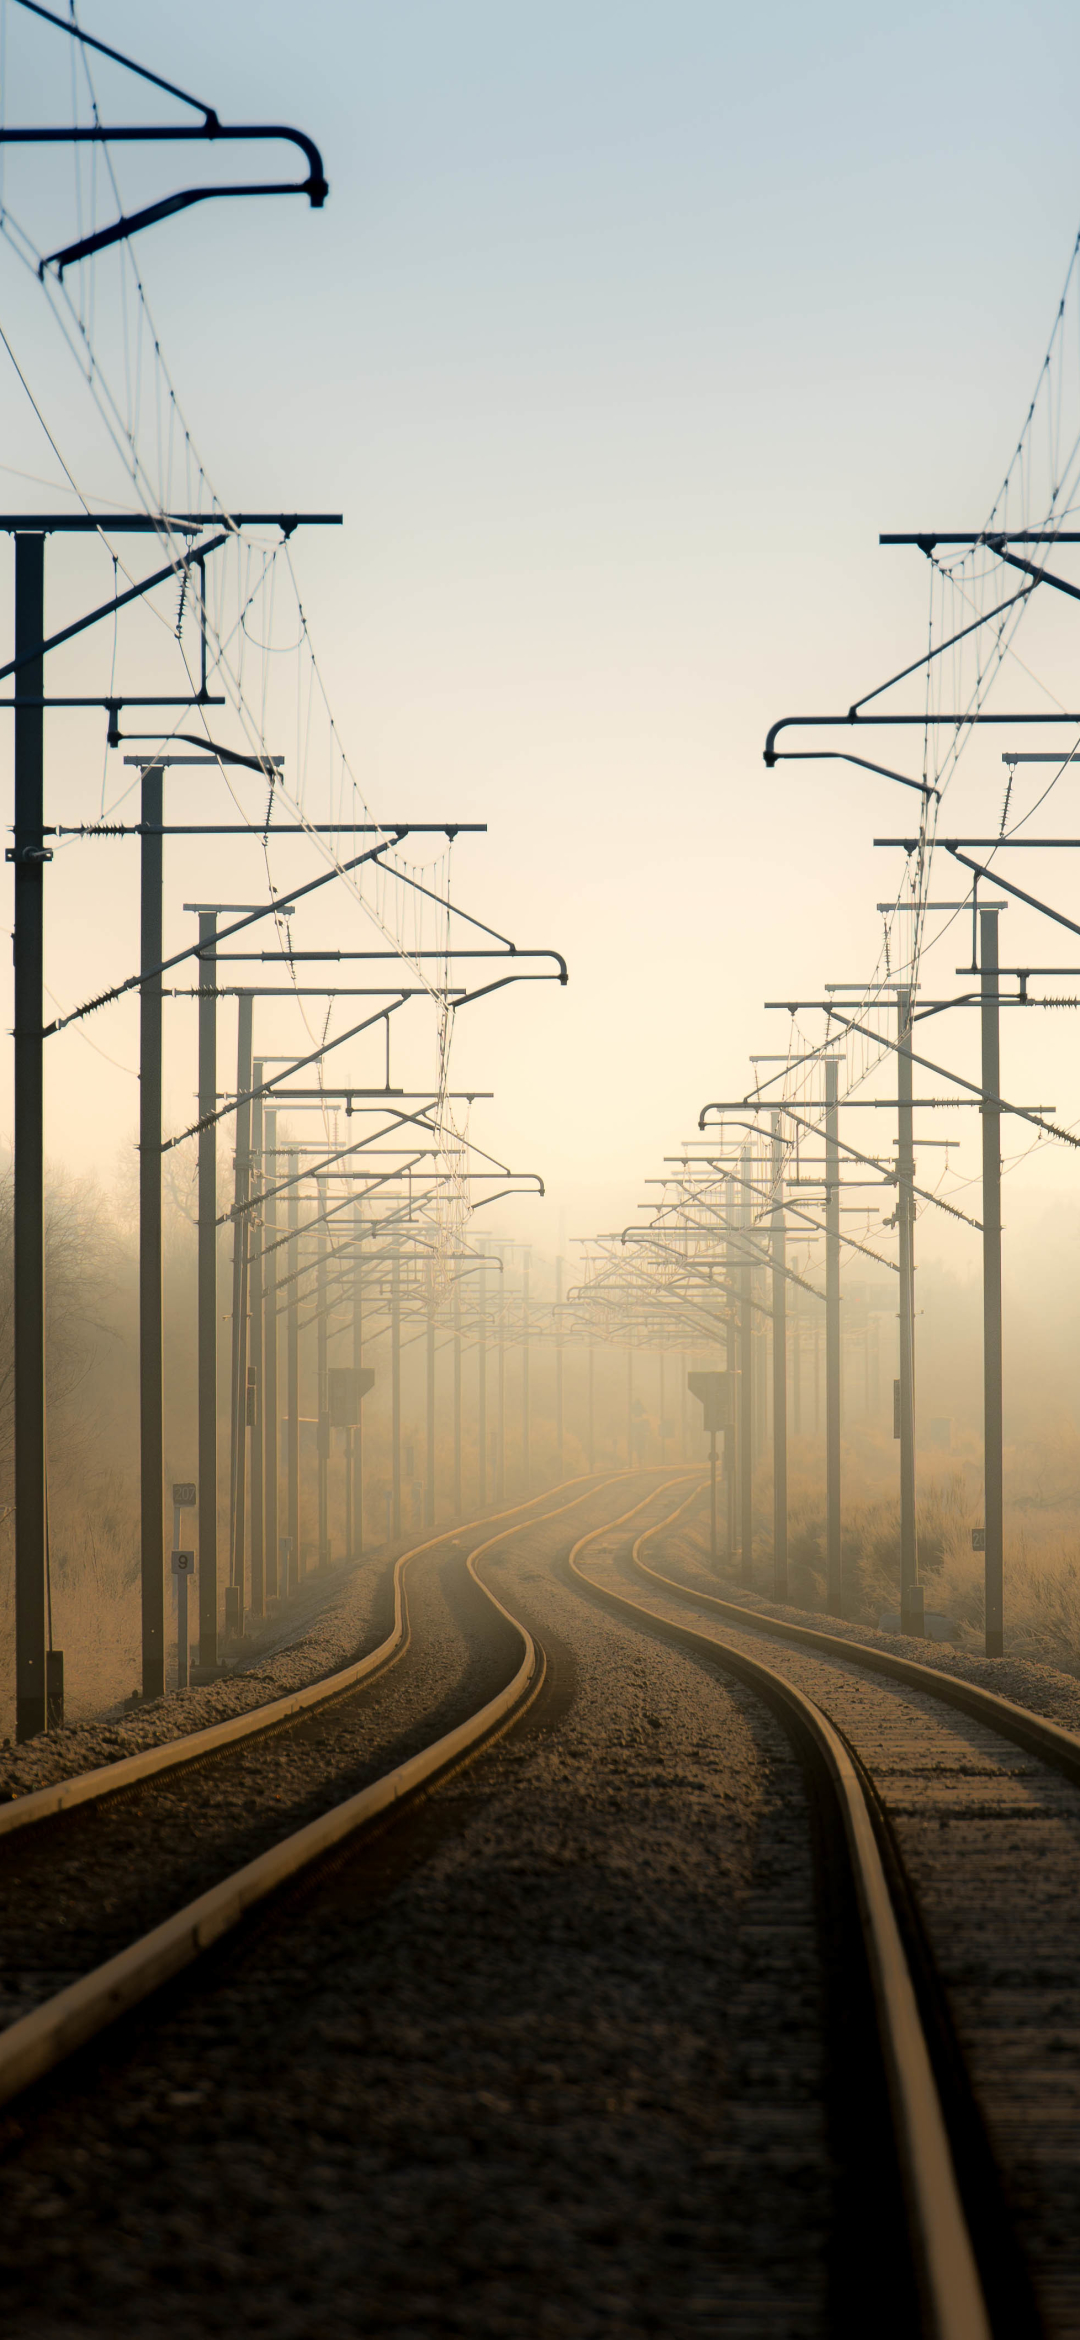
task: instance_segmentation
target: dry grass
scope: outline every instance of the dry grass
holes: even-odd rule
[[[1005,1451],[1005,1632],[1008,1651],[1080,1676],[1080,1434],[1064,1419],[1049,1426],[1041,1437]],[[919,1458],[917,1515],[920,1571],[927,1607],[956,1620],[960,1644],[981,1645],[984,1622],[983,1555],[972,1550],[972,1531],[983,1519],[981,1458],[974,1442],[949,1458],[929,1451]],[[897,1450],[892,1441],[867,1433],[845,1444],[842,1462],[844,1614],[854,1621],[876,1624],[881,1614],[899,1608],[899,1502],[896,1490]],[[811,1609],[825,1606],[825,1508],[819,1456],[804,1444],[793,1448],[789,1490],[789,1581],[792,1602]],[[760,1554],[766,1558],[771,1548],[771,1474],[763,1467],[756,1482]]]

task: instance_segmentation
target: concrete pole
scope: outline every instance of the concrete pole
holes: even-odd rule
[[[487,1305],[486,1263],[479,1276],[479,1291],[477,1337],[477,1430],[478,1452],[478,1509],[483,1510],[487,1502],[487,1375]]]
[[[523,1489],[527,1497],[531,1490],[531,1400],[530,1377],[530,1257],[527,1249],[523,1256],[523,1280],[522,1417]]]
[[[496,1479],[496,1498],[501,1504],[505,1498],[505,1307],[505,1260],[500,1280],[497,1337],[497,1365],[498,1421]]]
[[[455,1278],[453,1308],[453,1431],[454,1477],[453,1515],[456,1521],[461,1519],[463,1511],[462,1430],[462,1332],[461,1279],[459,1275]]]
[[[238,1005],[237,1095],[245,1100],[237,1108],[235,1148],[232,1289],[232,1391],[231,1396],[230,1597],[226,1624],[235,1636],[243,1632],[246,1544],[246,1419],[247,1205],[250,1189],[250,1145],[252,1066],[252,994],[241,992]]]
[[[321,1178],[317,1180],[320,1221],[318,1235],[319,1247],[317,1269],[317,1468],[318,1490],[318,1568],[325,1571],[330,1565],[329,1516],[328,1512],[330,1431],[328,1389],[328,1328],[327,1307],[328,1233],[325,1216],[327,1207],[327,1182]]]
[[[840,1172],[838,1134],[838,1060],[828,1057],[825,1062],[826,1090],[825,1136],[826,1177],[826,1561],[828,1613],[842,1615],[841,1488],[840,1286]]]
[[[165,1685],[164,1547],[164,1433],[162,1247],[162,975],[148,972],[140,986],[139,1199],[140,1476],[141,1552],[142,1698],[161,1698]],[[141,969],[159,970],[163,952],[163,767],[159,763],[143,769],[141,793]]]
[[[250,1475],[251,1511],[250,1560],[251,1572],[251,1614],[260,1619],[265,1611],[265,1562],[263,1393],[264,1270],[262,1256],[265,1238],[258,1198],[263,1187],[263,1103],[260,1096],[252,1100],[251,1157],[251,1206],[247,1214],[247,1242],[249,1289],[249,1352],[247,1381],[250,1393]],[[264,1076],[261,1059],[253,1063],[253,1087],[260,1088]]]
[[[357,1560],[363,1557],[364,1537],[363,1513],[364,1503],[363,1433],[363,1401],[357,1405],[357,1422],[351,1433],[351,1499],[352,1557]],[[355,1257],[353,1275],[352,1304],[352,1358],[354,1373],[359,1374],[362,1369],[362,1220],[358,1214],[354,1222]]]
[[[772,1359],[773,1405],[773,1598],[785,1602],[788,1594],[787,1417],[786,1250],[781,1116],[777,1111],[771,1115],[773,1207],[772,1216]]]
[[[563,1323],[561,1309],[563,1293],[563,1260],[560,1255],[556,1261],[555,1363],[556,1433],[556,1479],[561,1482],[564,1475],[564,1378]]]
[[[593,1346],[590,1342],[588,1351],[587,1406],[588,1457],[588,1467],[590,1475],[594,1475],[596,1470],[595,1451],[595,1354]]]
[[[395,1247],[391,1263],[391,1406],[392,1484],[391,1531],[394,1542],[400,1541],[402,1533],[401,1440],[401,1349],[400,1326],[400,1255]]]
[[[199,912],[199,984],[209,993],[198,1001],[198,1110],[201,1126],[198,1141],[198,1244],[197,1299],[199,1566],[199,1672],[216,1670],[218,1623],[218,1266],[217,1191],[217,1124],[210,1121],[217,1108],[216,912]]]
[[[739,1268],[739,1325],[740,1489],[740,1579],[743,1586],[753,1586],[753,1364],[751,1269],[745,1242]],[[748,1144],[741,1150],[740,1165],[742,1183],[738,1208],[738,1222],[745,1235],[749,1228],[751,1216],[750,1184],[751,1152]]]
[[[627,1467],[632,1470],[633,1464],[633,1348],[628,1346],[627,1353],[626,1416]]]
[[[288,1214],[289,1242],[287,1248],[288,1299],[286,1316],[287,1442],[286,1486],[287,1490],[288,1589],[291,1594],[299,1588],[301,1576],[300,1510],[299,1397],[299,1308],[298,1285],[299,1251],[298,1227],[299,1223],[299,1154],[291,1150],[288,1156]]]
[[[987,1657],[1003,1656],[1003,1365],[1001,1264],[1000,1074],[998,908],[980,908],[982,1137],[983,1209],[985,1576],[985,1649]]]
[[[730,1426],[724,1430],[724,1468],[726,1488],[726,1523],[728,1560],[733,1563],[738,1547],[738,1492],[740,1473],[738,1450],[739,1393],[738,1372],[738,1324],[735,1309],[731,1307],[726,1321],[725,1342],[725,1364],[730,1377],[729,1389],[731,1396]],[[729,1177],[725,1182],[724,1216],[729,1229],[735,1224],[737,1207],[734,1181]],[[734,1248],[728,1239],[724,1252],[725,1269],[730,1280],[733,1272]]]
[[[918,1579],[916,1488],[914,1304],[914,1178],[911,1033],[912,994],[908,988],[898,990],[898,1151],[897,1220],[899,1243],[900,1518],[901,1522],[900,1593],[902,1631],[919,1635],[923,1632],[922,1591]]]
[[[279,1182],[277,1155],[277,1112],[268,1108],[264,1116],[265,1148],[264,1202],[262,1212],[263,1245],[269,1254],[264,1264],[263,1402],[265,1592],[268,1600],[276,1600],[281,1590],[279,1567],[279,1407],[278,1384],[278,1305],[277,1286],[280,1254],[269,1247],[277,1242],[278,1227],[277,1195],[271,1192]]]
[[[43,964],[45,847],[43,843],[44,721],[44,657],[29,655],[44,643],[44,535],[20,531],[15,534],[15,655],[21,662],[17,677],[19,704],[14,712],[14,1065],[13,1324],[15,1535],[16,1739],[24,1742],[46,1729],[46,1619],[47,1509],[43,1087]]]
[[[435,1443],[436,1439],[436,1330],[434,1280],[428,1290],[426,1316],[426,1464],[424,1494],[424,1525],[430,1530],[434,1530],[436,1501],[435,1481],[436,1463]]]

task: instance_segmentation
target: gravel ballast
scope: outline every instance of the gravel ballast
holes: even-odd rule
[[[854,1640],[850,1657],[811,1649],[733,1622],[629,1568],[625,1549],[609,1564],[592,1547],[586,1558],[589,1573],[662,1617],[761,1661],[812,1697],[839,1726],[866,1765],[889,1816],[914,1891],[997,2173],[984,2188],[988,2248],[998,2234],[1015,2235],[1019,2259],[999,2270],[1002,2285],[1017,2271],[1022,2282],[1010,2331],[1028,2333],[1027,2298],[1035,2294],[1038,2330],[1050,2340],[1074,2340],[1080,2329],[1080,2183],[1076,2145],[1080,2088],[1080,1793],[1069,1779],[938,1697],[863,1668]],[[645,1563],[683,1582],[694,1562],[678,1531],[649,1542]],[[997,1665],[983,1669],[996,1683]]]
[[[14,2326],[30,2340],[130,2330],[184,2340],[242,2330],[280,2340],[549,2334],[617,2340],[813,2340],[830,2330],[827,2263],[834,2188],[823,2114],[821,1984],[804,1783],[784,1735],[753,1698],[693,1659],[594,1610],[561,1580],[562,1564],[575,1524],[531,1532],[481,1565],[494,1590],[545,1642],[550,1675],[530,1718],[365,1852],[348,1852],[201,1967],[161,2017],[145,2012],[7,2119],[3,2272]]]

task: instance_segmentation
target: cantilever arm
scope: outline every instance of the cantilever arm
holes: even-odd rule
[[[284,124],[222,125],[215,109],[39,4],[41,0],[18,0],[32,14],[200,112],[204,119],[197,125],[139,125],[0,128],[0,144],[99,144],[133,142],[158,144],[279,139],[298,148],[308,164],[308,177],[299,181],[215,185],[176,192],[50,254],[38,264],[41,278],[52,265],[62,277],[64,268],[204,200],[245,195],[306,194],[312,207],[322,207],[329,191],[319,150],[306,134]]]
[[[764,752],[764,762],[770,769],[779,758],[774,744],[780,732],[792,726],[866,728],[872,726],[886,727],[957,728],[978,723],[1005,724],[1015,727],[1026,724],[1059,723],[1080,724],[1080,714],[1069,712],[1024,712],[1000,713],[978,710],[953,713],[922,714],[863,714],[795,715],[779,719],[768,731]]]

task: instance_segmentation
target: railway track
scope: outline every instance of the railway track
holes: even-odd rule
[[[646,1485],[634,1511],[651,1500],[655,1474],[641,1472],[575,1482],[472,1524],[470,1530],[454,1528],[401,1554],[394,1567],[394,1624],[375,1651],[303,1690],[211,1727],[17,1799],[0,1810],[0,1854],[6,1874],[5,1968],[9,2021],[0,2038],[0,2104],[8,2103],[130,2009],[166,1985],[255,1908],[339,1846],[373,1828],[477,1753],[526,1712],[544,1681],[544,1651],[477,1574],[477,1564],[519,1533],[548,1529],[588,1502],[608,1505],[636,1480]],[[414,1643],[408,1584],[417,1564],[438,1554],[445,1560],[438,1594],[454,1608],[460,1629],[492,1645],[456,1682],[420,1676],[411,1715],[390,1714],[365,1750],[367,1778],[350,1788],[358,1752],[349,1735],[357,1721],[371,1741],[371,1706]],[[198,1814],[191,1792],[232,1767],[220,1820],[225,1845],[254,1832],[242,1815],[256,1765],[261,1791],[254,1833],[271,1837],[248,1859],[229,1858],[207,1889],[189,1898],[176,1895],[177,1841],[183,1862]],[[113,1890],[115,1845],[102,1845],[103,1826],[120,1818],[122,1854],[141,1863],[137,1907],[146,1909],[146,1872],[153,1869],[149,1903],[167,1906],[155,1924],[136,1926]],[[282,1789],[273,1782],[295,1759],[300,1740],[304,1777],[290,1800],[323,1805],[303,1826],[280,1830]],[[32,1906],[33,1939],[12,1937],[12,1909],[18,1901]],[[76,1966],[71,1978],[51,1989],[58,1954]]]
[[[576,1582],[621,1613],[716,1661],[762,1695],[798,1738],[819,1783],[826,1782],[827,1856],[843,1855],[855,1885],[851,1908],[861,1932],[926,2331],[942,2336],[1047,2334],[1061,2340],[1080,2332],[1080,2239],[1077,2228],[1076,2134],[1080,2087],[1080,1870],[1080,1738],[986,1690],[913,1661],[752,1611],[678,1580],[679,1528],[699,1498],[696,1487],[664,1521],[651,1524],[631,1545],[597,1528],[580,1538],[568,1561]]]

